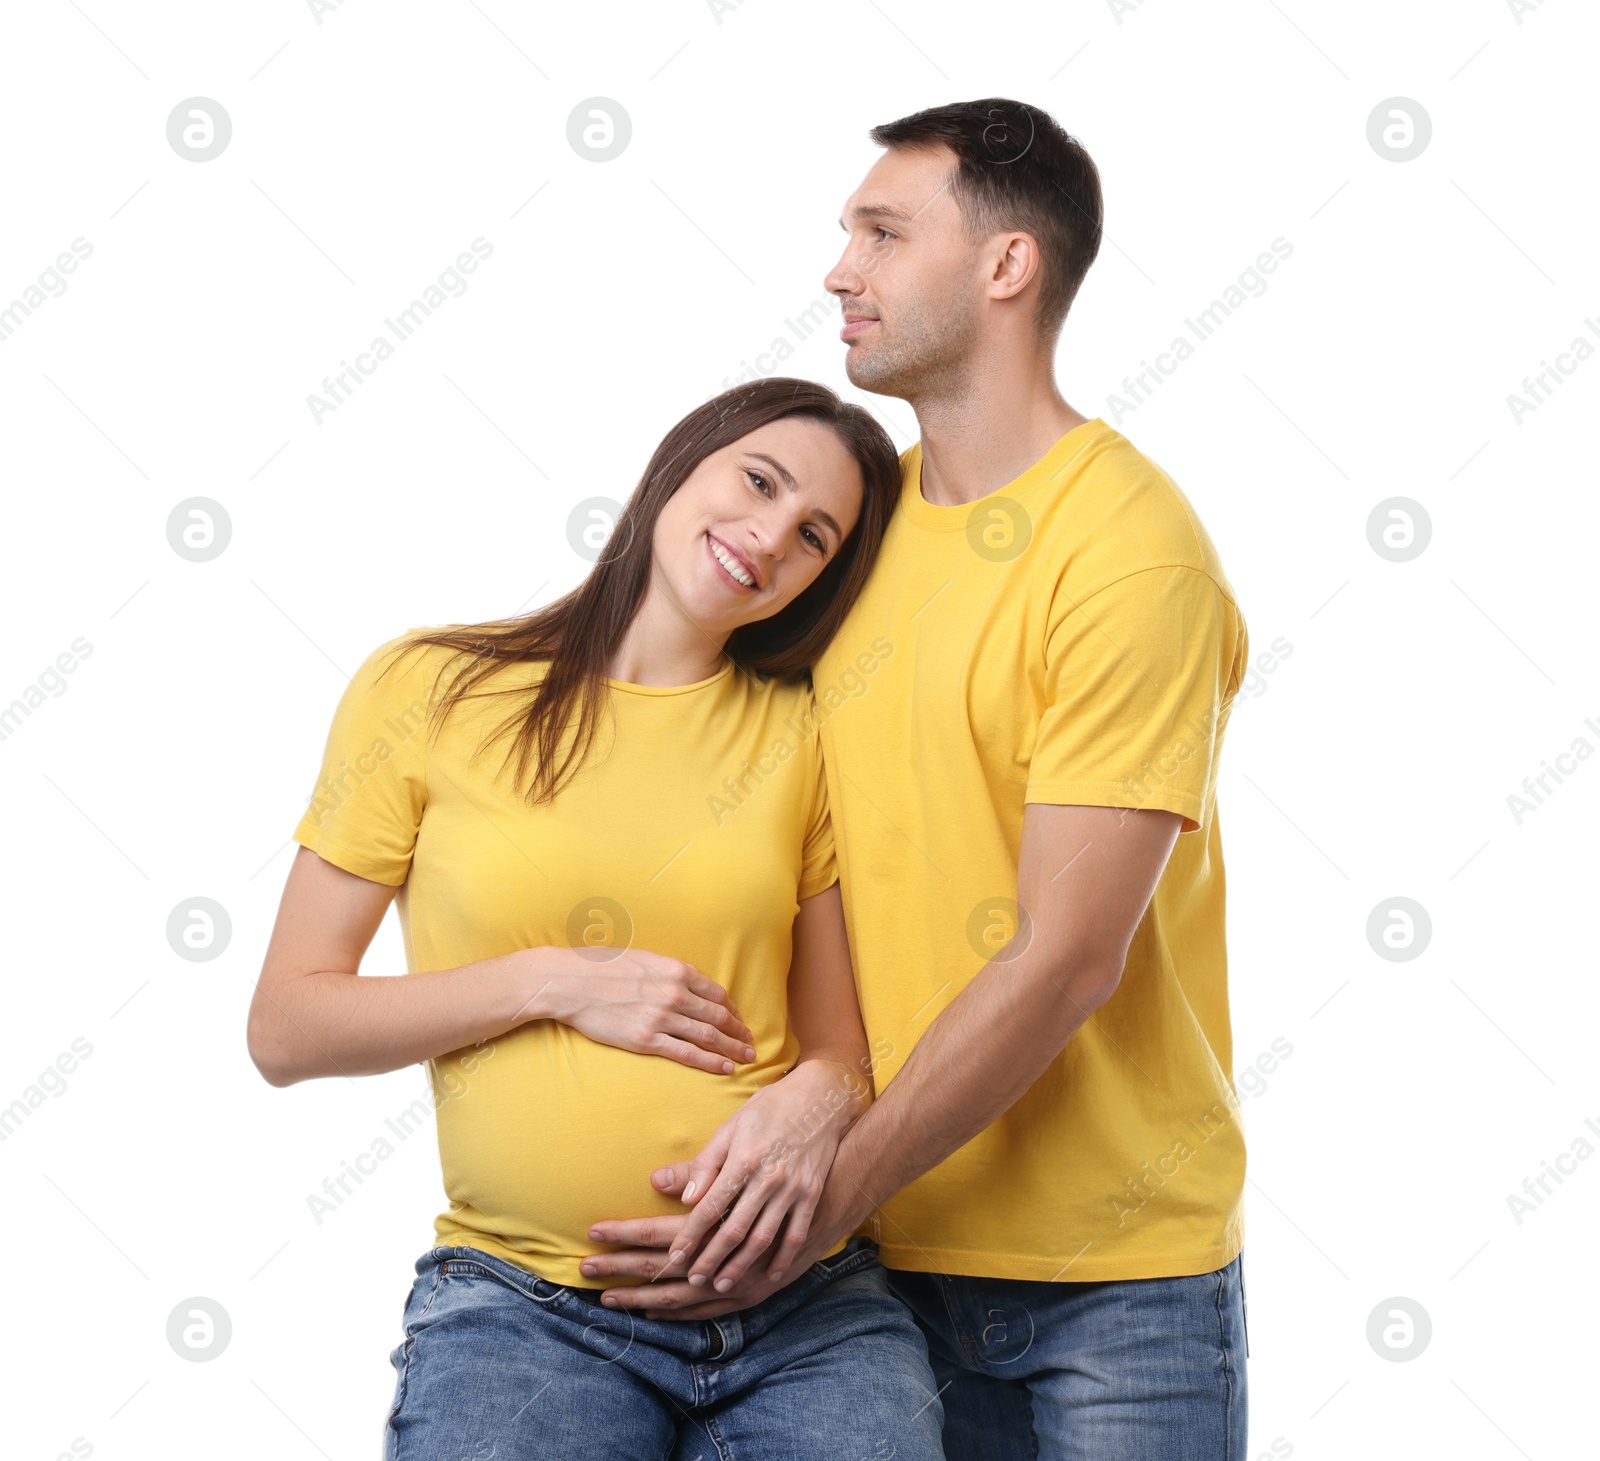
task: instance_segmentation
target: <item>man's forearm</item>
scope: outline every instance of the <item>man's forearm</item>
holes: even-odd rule
[[[1025,1094],[1091,1013],[1113,993],[1121,969],[1059,967],[1035,939],[1029,950],[1005,962],[991,961],[931,1025],[903,1066],[844,1138],[829,1177],[827,1207],[834,1224],[850,1231],[897,1192],[983,1131]]]

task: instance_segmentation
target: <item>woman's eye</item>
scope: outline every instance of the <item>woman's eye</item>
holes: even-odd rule
[[[811,530],[807,530],[807,538],[819,551],[825,553],[827,547],[818,534]]]
[[[766,480],[760,473],[747,470],[747,475],[765,491],[767,485]]]

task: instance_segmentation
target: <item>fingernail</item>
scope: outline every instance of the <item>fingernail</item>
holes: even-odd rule
[[[675,1264],[680,1261],[684,1255],[682,1250],[671,1252],[669,1256],[669,1264]]]
[[[610,1307],[614,1307],[618,1304],[615,1298],[608,1296],[603,1296],[602,1301],[603,1304]]]
[[[750,1046],[745,1046],[745,1057],[746,1061],[754,1061],[756,1057],[756,1052],[754,1048]]]
[[[725,1278],[717,1281],[714,1287],[720,1292],[725,1292],[733,1287],[733,1280]]]
[[[698,1185],[697,1180],[690,1180],[684,1189],[682,1195],[682,1200],[686,1202],[692,1200],[698,1189]]]
[[[588,1235],[589,1239],[595,1241],[602,1241],[600,1230],[596,1228],[590,1228]]]
[[[703,1286],[706,1281],[704,1274],[690,1274],[688,1280],[689,1283],[694,1286]]]
[[[768,1278],[772,1281],[779,1281],[783,1276],[784,1270],[780,1268],[769,1269]]]
[[[722,1073],[732,1073],[735,1068],[734,1064],[730,1061],[724,1060],[722,1064]]]
[[[580,1265],[580,1271],[586,1276],[595,1276],[597,1269],[591,1264],[585,1263]]]

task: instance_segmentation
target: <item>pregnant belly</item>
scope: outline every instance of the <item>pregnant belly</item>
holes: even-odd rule
[[[654,1190],[649,1176],[656,1167],[695,1156],[718,1125],[758,1089],[780,1077],[790,1055],[783,1038],[757,1038],[757,1047],[774,1055],[726,1076],[695,1070],[674,1061],[606,1047],[554,1022],[538,1021],[478,1049],[471,1047],[433,1062],[442,1173],[451,1208],[439,1221],[450,1229],[446,1242],[484,1246],[559,1284],[594,1284],[576,1268],[580,1257],[605,1248],[587,1238],[588,1227],[599,1219],[683,1214],[685,1205]]]

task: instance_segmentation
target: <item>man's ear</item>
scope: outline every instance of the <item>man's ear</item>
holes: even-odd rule
[[[1032,235],[1019,231],[996,235],[993,241],[992,268],[989,296],[994,299],[1012,298],[1021,293],[1039,272],[1041,261],[1039,245]]]

